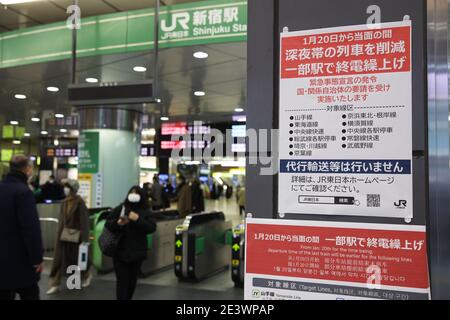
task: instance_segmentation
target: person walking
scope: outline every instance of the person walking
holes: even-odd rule
[[[0,300],[14,300],[17,293],[22,300],[39,300],[39,289],[38,284],[43,267],[43,248],[40,224],[34,196],[28,185],[28,179],[32,176],[33,166],[30,160],[24,155],[14,155],[10,162],[10,171],[0,185],[0,292]]]
[[[46,183],[42,186],[41,187],[41,201],[44,202],[45,200],[58,201],[63,200],[64,198],[63,186],[55,179],[54,175],[51,175]]]
[[[120,238],[116,252],[113,258],[113,262],[117,281],[116,286],[116,294],[117,300],[131,300],[133,296],[137,283],[138,276],[142,262],[147,258],[147,235],[153,233],[156,229],[156,224],[152,217],[145,191],[138,186],[134,186],[129,190],[126,200],[112,211],[106,222],[105,227],[112,232],[116,233]]]
[[[153,184],[151,188],[151,193],[152,206],[152,210],[157,211],[161,210],[164,206],[163,197],[163,188],[159,181],[159,179],[158,175],[154,175],[153,178]]]
[[[239,188],[237,192],[237,201],[239,208],[240,215],[245,217],[246,196],[246,191],[244,186],[243,186]]]
[[[204,196],[204,192],[198,179],[195,179],[192,184],[191,188],[192,198],[192,213],[200,213],[204,211],[205,209]]]
[[[185,178],[183,176],[179,176],[181,177],[177,178],[178,182],[177,189],[177,209],[179,213],[181,218],[185,218],[188,215],[192,213],[192,197],[191,186],[187,183]]]
[[[50,287],[47,293],[49,295],[57,293],[60,289],[61,280],[66,274],[68,266],[78,265],[79,248],[81,243],[89,243],[89,230],[90,230],[88,210],[84,201],[77,193],[79,189],[79,184],[77,180],[69,180],[63,182],[64,192],[66,197],[62,203],[59,219],[59,223],[57,235],[57,240],[52,267],[50,274]],[[92,277],[89,270],[90,259],[88,259],[88,266],[86,270],[81,272],[82,288],[89,287]]]

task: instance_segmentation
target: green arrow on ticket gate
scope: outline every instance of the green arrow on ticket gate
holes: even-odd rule
[[[232,248],[233,248],[233,250],[237,252],[240,248],[240,247],[237,243],[235,244],[234,244]]]
[[[180,240],[179,240],[177,242],[176,240],[176,245],[179,249],[182,245],[182,241]]]

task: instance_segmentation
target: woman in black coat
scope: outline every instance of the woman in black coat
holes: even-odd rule
[[[131,300],[136,287],[138,276],[142,262],[147,257],[147,235],[156,231],[156,223],[152,218],[146,193],[142,188],[136,186],[131,188],[125,201],[113,210],[106,223],[106,228],[113,232],[120,233],[120,239],[116,253],[113,259],[114,266],[117,280],[116,293],[118,300]]]

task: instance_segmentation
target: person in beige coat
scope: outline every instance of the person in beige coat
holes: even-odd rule
[[[179,213],[181,218],[185,218],[188,215],[192,213],[192,197],[191,186],[187,183],[185,177],[181,176],[176,180],[178,180],[177,193],[177,209]]]
[[[58,292],[61,283],[61,279],[66,275],[67,268],[72,265],[78,265],[79,244],[89,242],[89,215],[88,210],[84,201],[77,193],[79,188],[79,183],[75,180],[68,180],[64,182],[64,192],[66,197],[62,204],[59,220],[59,224],[57,236],[57,240],[52,267],[50,275],[50,287],[46,294],[53,294]],[[75,242],[71,242],[64,239],[63,232],[65,228],[79,231],[79,239]],[[92,278],[89,269],[90,259],[88,259],[88,266],[87,270],[81,272],[82,283],[82,287],[88,287]]]

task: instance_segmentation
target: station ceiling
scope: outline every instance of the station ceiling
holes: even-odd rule
[[[160,75],[159,80],[161,105],[145,105],[142,110],[159,118],[162,109],[170,116],[179,116],[196,115],[205,120],[217,121],[225,115],[230,119],[236,107],[245,107],[247,70],[246,60],[247,54],[246,42],[218,44],[172,48],[160,50]],[[74,110],[67,102],[67,87],[71,82],[71,60],[65,60],[0,69],[0,122],[19,121],[20,125],[33,135],[38,135],[42,124],[31,123],[31,117],[40,116],[46,111],[70,115]],[[133,81],[153,78],[153,52],[138,52],[136,53],[107,55],[78,59],[77,74],[77,81],[84,84],[87,77],[94,77],[103,82]],[[63,20],[68,16],[62,9],[71,4],[73,0],[38,0],[34,2],[9,6],[6,10],[0,9],[0,31],[21,28]],[[83,17],[108,13],[153,7],[154,0],[79,0]],[[197,51],[203,51],[209,54],[208,59],[195,59],[192,54]],[[162,5],[169,5],[195,1],[177,0],[162,0]],[[133,71],[133,66],[145,66],[148,72],[140,73]],[[54,86],[60,89],[56,94],[45,90],[49,86]],[[27,100],[14,99],[14,94],[26,94]],[[207,94],[202,97],[196,97],[193,91],[203,91]]]
[[[169,116],[180,116],[195,115],[207,121],[220,121],[226,114],[230,120],[236,107],[245,107],[247,70],[246,61],[246,42],[184,47],[164,49],[160,51],[160,75],[159,79],[161,105],[148,104],[142,110],[159,118],[161,111],[167,112]],[[70,115],[74,110],[67,102],[67,87],[71,82],[71,60],[65,60],[3,69],[0,69],[0,113],[6,123],[12,120],[19,121],[31,134],[38,134],[41,125],[31,122],[31,117],[36,116],[40,117],[46,111]],[[78,60],[77,79],[78,83],[86,83],[85,78],[93,77],[105,82],[134,81],[148,79],[152,79],[153,73],[152,63],[153,53],[140,52],[136,53],[96,56]],[[203,51],[209,54],[208,59],[195,59],[192,54],[197,51]],[[133,71],[134,66],[145,66],[148,72],[140,73]],[[50,86],[58,87],[60,91],[54,94],[45,89]],[[13,97],[17,94],[27,95],[27,100],[19,100]],[[202,97],[195,96],[194,91],[203,91],[207,94]]]
[[[0,0],[0,32],[41,25],[53,22],[64,21],[68,16],[66,12],[67,7],[73,3],[73,0],[35,0],[30,2],[8,5],[7,6],[1,5],[2,1]],[[154,7],[155,0],[78,0],[79,7],[80,5],[82,17],[86,17],[125,11],[141,9]],[[161,0],[161,5],[171,5],[190,2],[195,2],[192,0]]]

